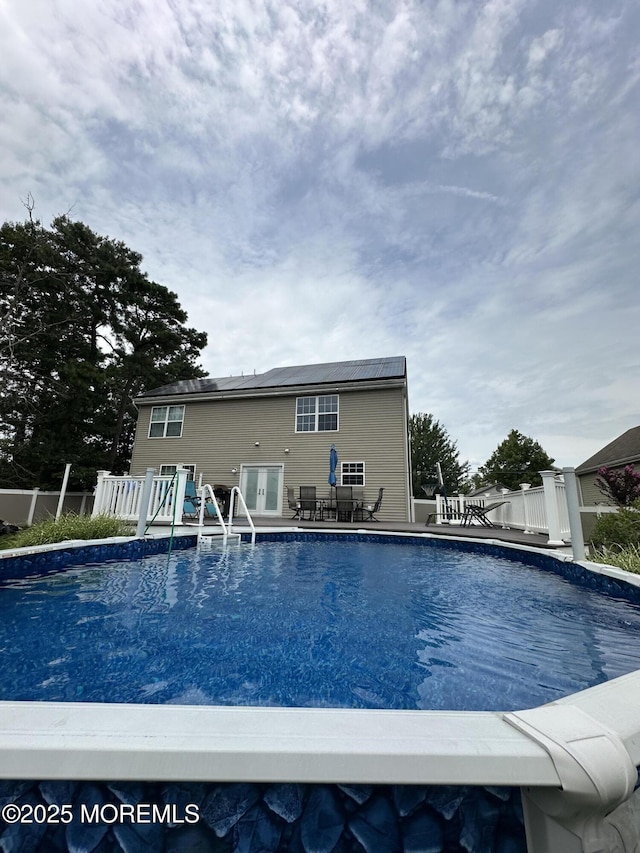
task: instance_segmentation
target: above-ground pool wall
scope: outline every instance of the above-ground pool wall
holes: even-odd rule
[[[69,566],[93,563],[104,563],[116,561],[135,560],[155,554],[165,553],[170,550],[182,550],[195,547],[197,543],[197,535],[169,537],[153,537],[142,539],[134,539],[128,537],[92,542],[64,542],[53,545],[19,549],[19,553],[0,551],[0,580],[23,577],[29,574],[59,571]]]
[[[22,781],[0,783],[0,803],[40,816],[57,816],[55,807],[72,806],[61,814],[71,816],[71,823],[1,823],[0,844],[3,850],[46,851],[74,851],[80,853],[115,851],[169,851],[231,853],[363,853],[397,853],[401,851],[427,851],[447,853],[527,853],[519,789],[504,788],[356,785],[168,783],[91,783]]]

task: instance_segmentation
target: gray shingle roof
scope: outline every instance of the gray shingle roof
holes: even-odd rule
[[[189,394],[204,394],[247,391],[291,386],[312,385],[406,378],[406,360],[404,356],[295,366],[272,369],[262,374],[216,378],[208,378],[179,381],[144,392],[139,398]]]
[[[629,429],[576,468],[576,473],[580,474],[595,470],[604,465],[616,467],[640,461],[640,426]]]

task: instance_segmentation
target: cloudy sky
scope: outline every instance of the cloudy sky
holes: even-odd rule
[[[411,412],[432,412],[457,442],[462,458],[481,465],[513,427],[539,441],[560,466],[578,464],[640,419],[640,47],[640,4],[635,0],[113,0],[0,0],[0,217],[23,220],[22,200],[31,192],[43,223],[64,212],[142,253],[148,275],[177,292],[193,326],[210,334],[201,362],[210,375],[221,376],[299,363],[407,355]]]

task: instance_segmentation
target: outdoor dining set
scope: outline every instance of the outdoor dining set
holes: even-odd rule
[[[355,489],[351,486],[339,486],[332,487],[329,494],[323,497],[318,496],[316,486],[300,486],[297,498],[292,487],[287,487],[289,508],[295,512],[291,519],[322,521],[329,519],[352,522],[356,521],[371,522],[377,522],[376,514],[380,511],[384,488],[379,488],[377,497],[371,501],[366,500],[361,490]]]

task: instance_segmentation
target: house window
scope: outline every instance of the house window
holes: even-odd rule
[[[180,437],[182,433],[185,407],[181,406],[157,406],[152,408],[149,432],[149,437]]]
[[[185,469],[188,471],[187,480],[194,480],[196,467],[194,464],[186,464],[178,463],[180,464],[162,465],[160,467],[160,476],[172,476],[178,468]]]
[[[365,486],[365,462],[341,462],[341,485],[350,486]]]
[[[299,397],[296,401],[296,432],[338,431],[338,395],[324,395],[312,397]]]

